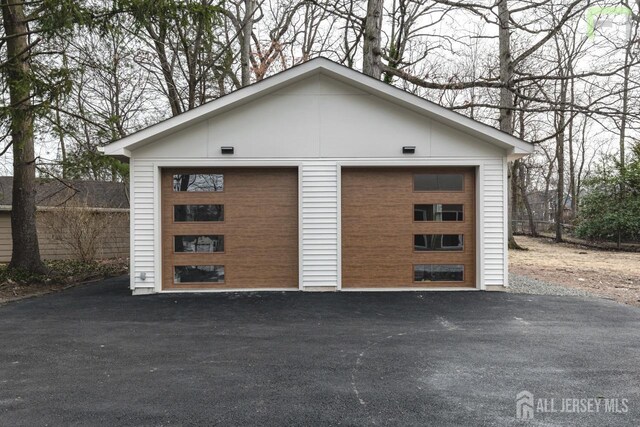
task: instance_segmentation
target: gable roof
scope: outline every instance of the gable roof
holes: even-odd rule
[[[533,145],[490,126],[395,87],[325,58],[320,57],[293,67],[176,116],[167,119],[100,148],[104,154],[123,158],[129,158],[133,150],[161,138],[186,128],[196,123],[210,118],[317,74],[322,74],[342,82],[457,129],[507,150],[510,156],[521,157],[533,152]]]
[[[92,181],[74,180],[62,182],[55,180],[37,180],[36,195],[36,206],[41,207],[58,207],[62,206],[71,207],[106,208],[124,209],[129,208],[129,203],[126,184],[119,182]],[[12,201],[13,176],[1,176],[0,181],[0,210],[11,210]]]

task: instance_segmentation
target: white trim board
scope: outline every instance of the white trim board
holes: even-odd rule
[[[484,187],[482,184],[484,177],[484,166],[481,164],[476,167],[475,185],[476,184],[475,202],[476,218],[476,288],[484,290],[486,287],[484,280],[484,268],[482,265],[482,261],[484,253],[484,247],[482,243],[484,242],[484,228],[482,225],[484,221],[484,206],[483,202],[484,198]]]
[[[303,247],[304,243],[303,234],[303,211],[301,207],[303,203],[303,168],[300,166],[298,166],[298,289],[302,291],[304,289],[303,282],[303,268],[302,268],[304,257]]]
[[[336,164],[337,192],[337,264],[338,275],[337,280],[337,289],[338,291],[342,290],[342,170],[343,166],[339,161]]]
[[[184,158],[172,159],[142,158],[138,160],[152,162],[157,167],[278,167],[297,167],[307,162],[318,163],[325,162],[338,164],[342,167],[361,166],[365,167],[386,166],[478,166],[487,161],[494,161],[502,157],[476,157],[470,158],[446,157],[416,157],[394,158],[368,158],[364,157],[354,158],[304,158],[284,159],[278,158],[262,159],[240,158]]]
[[[436,291],[440,292],[445,291],[450,291],[461,292],[466,291],[475,292],[481,290],[477,288],[467,288],[445,287],[399,287],[397,288],[344,288],[340,291],[345,292],[399,292],[414,291],[419,292],[432,291]]]
[[[275,288],[271,289],[259,288],[240,288],[238,289],[215,289],[173,290],[164,290],[157,293],[162,294],[184,294],[205,293],[223,293],[246,292],[258,292],[262,293],[283,292],[298,292],[301,290],[294,288]],[[346,288],[335,291],[352,293],[359,292],[400,292],[413,291],[417,292],[436,291],[440,292],[445,291],[453,291],[458,292],[467,291],[474,292],[479,291],[479,289],[473,288],[450,288],[446,287],[434,288],[420,288],[407,287],[403,288]],[[139,289],[153,289],[151,288],[136,288]],[[314,291],[306,290],[306,292],[312,292]]]
[[[129,172],[130,176],[129,185],[129,195],[130,211],[129,215],[130,229],[130,245],[129,268],[129,276],[130,274],[129,286],[132,291],[136,288],[136,284],[135,279],[136,275],[134,258],[135,238],[135,209],[134,211],[135,203],[135,187],[133,178],[134,176],[134,165],[132,161],[129,166]]]
[[[237,289],[194,289],[162,290],[157,293],[162,294],[183,294],[206,293],[222,293],[245,292],[260,292],[264,293],[277,292],[299,292],[300,290],[296,288],[267,288],[269,289],[261,288],[241,288]]]
[[[155,290],[158,292],[162,290],[162,261],[163,257],[162,250],[162,201],[161,180],[162,176],[160,167],[154,165],[153,169],[154,181],[154,191],[156,195],[154,210],[154,221],[157,225],[155,229],[154,244],[154,268],[155,266],[154,277]]]

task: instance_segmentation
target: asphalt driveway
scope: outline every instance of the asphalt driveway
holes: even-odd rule
[[[516,422],[516,393],[526,389],[534,394],[534,404],[553,402],[557,411],[574,399],[608,399],[608,411],[602,403],[598,412],[538,413],[525,425],[640,425],[640,309],[594,298],[544,296],[470,292],[426,293],[290,293],[129,296],[126,277],[50,295],[0,306],[0,425],[371,425],[510,425]]]

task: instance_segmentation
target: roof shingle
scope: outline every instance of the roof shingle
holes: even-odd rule
[[[55,180],[47,180],[37,179],[36,201],[37,207],[54,207],[58,206],[104,208],[129,208],[128,188],[126,184],[121,182],[88,181],[78,180],[73,180],[62,182]],[[13,176],[2,176],[0,180],[0,205],[5,206],[12,204]]]

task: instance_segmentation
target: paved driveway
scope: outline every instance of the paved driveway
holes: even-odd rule
[[[596,299],[465,292],[433,293],[282,293],[131,297],[125,277],[0,307],[0,425],[330,425],[507,425],[516,422],[515,394],[526,389],[538,398],[554,398],[555,410],[561,410],[562,398],[588,398],[629,399],[617,401],[619,414],[606,414],[603,402],[598,413],[536,413],[532,425],[638,425],[640,421],[640,309]]]

